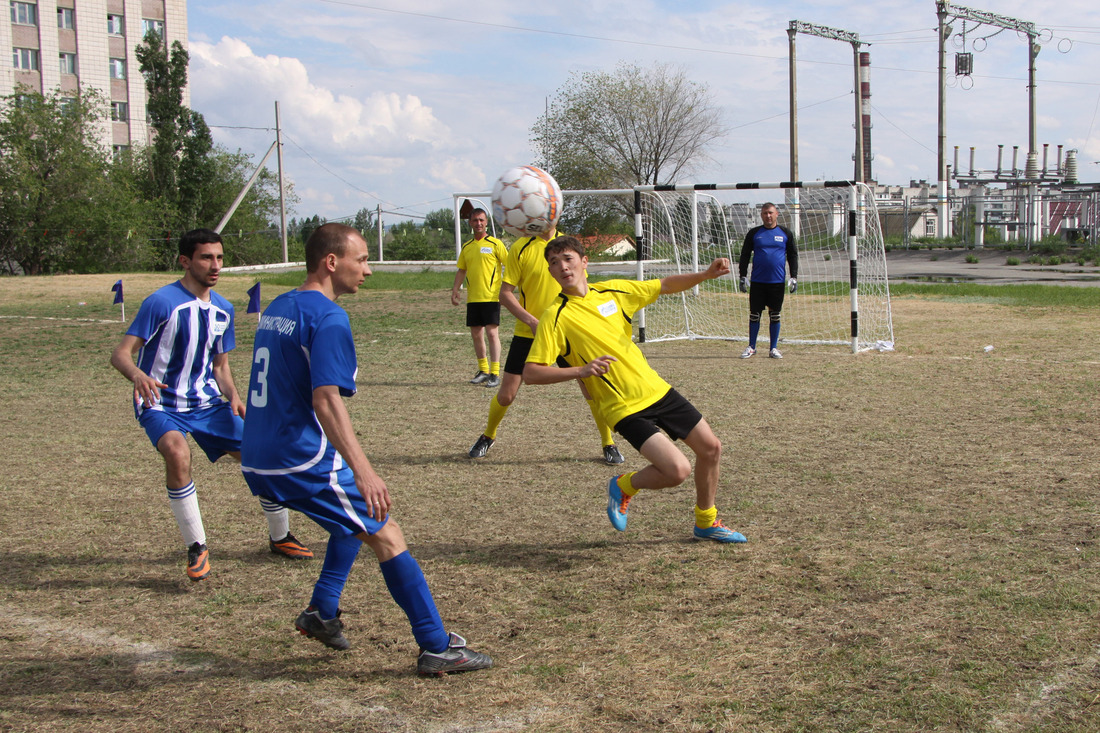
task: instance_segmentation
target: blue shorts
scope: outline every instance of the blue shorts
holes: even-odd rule
[[[154,447],[158,446],[159,440],[167,433],[174,430],[186,436],[190,434],[212,463],[227,453],[240,453],[243,432],[243,419],[233,413],[229,403],[224,402],[205,409],[183,412],[145,409],[138,418],[139,424],[146,432]]]
[[[288,474],[263,475],[244,471],[245,480],[253,494],[306,515],[333,535],[338,536],[356,535],[362,533],[373,535],[381,529],[388,519],[389,515],[380,520],[372,519],[364,498],[356,486],[352,470],[345,466],[335,471],[324,475],[308,472]]]

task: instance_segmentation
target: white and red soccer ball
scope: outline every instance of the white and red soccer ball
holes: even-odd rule
[[[551,175],[535,166],[526,165],[512,168],[503,173],[493,186],[491,198],[493,215],[506,231],[518,237],[541,236],[555,229],[562,211],[563,199],[560,187]]]

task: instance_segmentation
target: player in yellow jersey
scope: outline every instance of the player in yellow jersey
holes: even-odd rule
[[[490,403],[489,416],[485,432],[480,436],[468,453],[471,458],[483,457],[496,440],[497,430],[520,388],[525,364],[539,322],[538,315],[561,293],[561,288],[550,274],[544,252],[549,239],[556,234],[552,231],[543,236],[522,238],[513,243],[508,253],[499,300],[516,318],[514,333],[504,368],[501,387]],[[602,418],[584,384],[580,383],[581,390],[589,406],[601,435],[604,460],[610,464],[620,464],[625,460],[615,444],[611,428]]]
[[[632,319],[636,311],[656,301],[659,295],[680,292],[731,272],[729,259],[716,258],[704,272],[677,274],[656,281],[613,280],[590,285],[587,280],[585,250],[577,238],[556,237],[544,248],[550,272],[562,291],[541,315],[523,374],[525,383],[548,384],[579,378],[595,402],[595,411],[649,461],[648,467],[610,479],[607,513],[616,530],[626,530],[628,502],[640,489],[660,489],[681,485],[692,472],[691,464],[672,441],[680,438],[696,454],[695,538],[727,543],[747,541],[743,535],[727,528],[717,518],[716,498],[722,445],[698,410],[653,370],[623,324]]]
[[[470,329],[479,370],[470,382],[492,388],[499,387],[501,383],[499,375],[501,347],[499,337],[500,307],[499,299],[503,266],[507,256],[507,250],[500,240],[487,235],[488,215],[483,209],[474,209],[468,218],[474,237],[463,245],[457,260],[457,270],[451,292],[451,303],[456,306],[461,303],[459,291],[464,279],[468,287],[466,324]]]

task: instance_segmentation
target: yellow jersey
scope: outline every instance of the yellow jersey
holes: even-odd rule
[[[632,320],[636,311],[654,302],[661,292],[661,281],[612,280],[598,283],[590,283],[588,293],[582,297],[561,293],[542,314],[527,362],[553,365],[560,355],[571,366],[581,366],[598,357],[608,355],[616,359],[606,374],[583,379],[595,402],[596,409],[609,425],[614,426],[623,419],[652,405],[666,395],[671,388],[649,365],[643,354],[632,338]]]
[[[502,279],[502,270],[507,257],[507,249],[501,241],[491,236],[486,236],[479,240],[473,239],[463,244],[456,263],[458,269],[466,270],[466,282],[468,291],[467,302],[471,303],[486,302],[498,302]]]
[[[514,286],[516,290],[515,295],[523,308],[537,318],[561,292],[561,287],[550,274],[549,267],[544,254],[548,240],[533,236],[516,240],[509,249],[503,277],[504,282]],[[517,319],[514,332],[516,336],[531,338],[535,336],[527,324]]]

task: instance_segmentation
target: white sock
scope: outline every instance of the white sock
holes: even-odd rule
[[[260,498],[260,503],[268,523],[269,535],[272,540],[281,540],[289,534],[289,513],[287,509],[275,503]]]
[[[185,544],[188,548],[196,542],[206,544],[206,537],[198,504],[195,485],[193,481],[180,489],[167,489],[172,511],[175,517]]]

